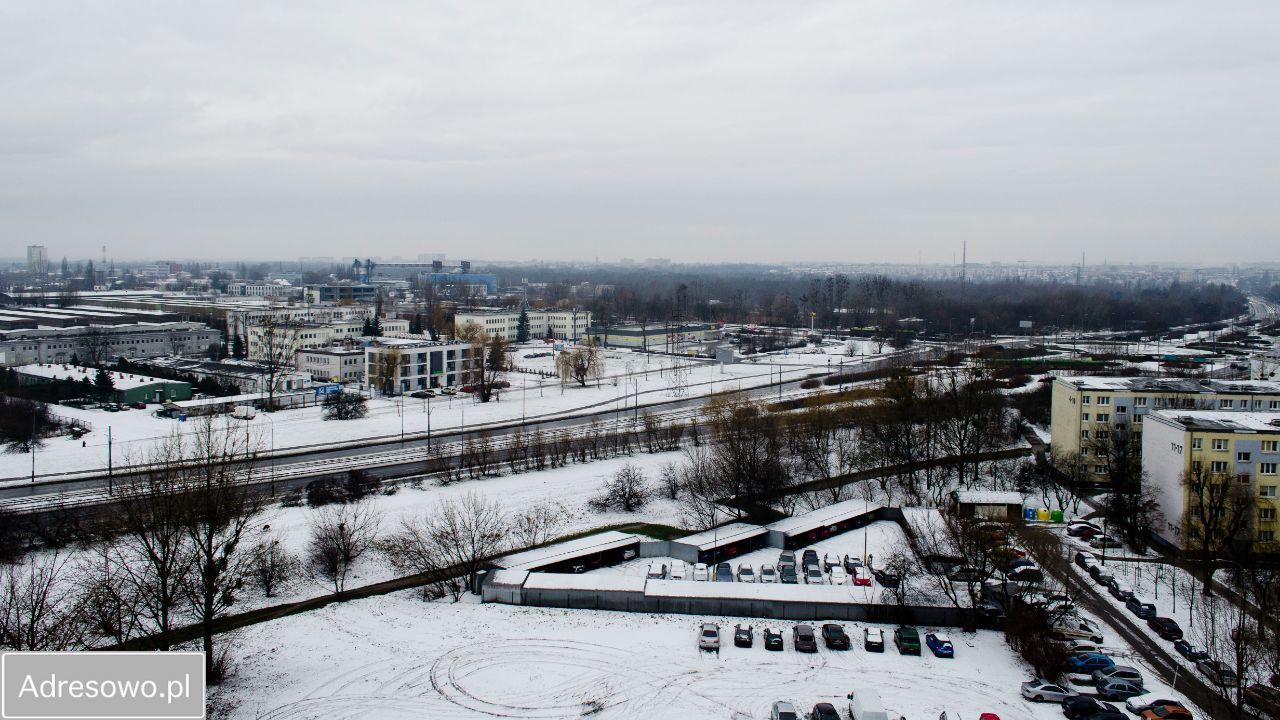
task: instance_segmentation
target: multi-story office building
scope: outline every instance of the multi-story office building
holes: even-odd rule
[[[530,339],[542,339],[550,336],[556,339],[578,340],[586,335],[591,323],[592,312],[581,310],[542,309],[527,309],[530,328]],[[477,326],[490,335],[499,335],[513,341],[517,336],[521,310],[495,310],[459,310],[455,315],[455,332],[462,334],[464,327],[469,323]]]
[[[364,369],[367,386],[372,393],[393,395],[434,388],[463,385],[469,382],[473,365],[472,344],[463,342],[438,342],[405,338],[383,338],[374,339],[364,350]]]
[[[1104,461],[1095,459],[1111,445],[1119,433],[1125,433],[1135,447],[1142,448],[1146,414],[1159,410],[1280,411],[1280,382],[1211,380],[1203,379],[1100,377],[1058,377],[1053,383],[1051,416],[1052,446],[1055,457],[1080,455],[1096,479],[1105,481]]]
[[[375,309],[373,305],[331,306],[272,306],[264,304],[251,304],[247,301],[241,306],[228,308],[225,312],[229,336],[239,336],[246,339],[248,326],[272,323],[298,323],[323,324],[339,322],[351,322],[360,323],[373,316]]]
[[[377,301],[379,293],[379,286],[371,284],[359,283],[340,282],[338,283],[306,286],[304,296],[308,303],[360,304],[365,303],[371,304]]]
[[[27,248],[27,258],[28,272],[34,276],[42,276],[47,274],[48,267],[46,246],[40,245],[29,245]]]
[[[246,351],[250,360],[265,360],[272,356],[285,356],[292,359],[298,349],[321,348],[361,338],[364,333],[364,321],[340,321],[327,323],[270,323],[249,325]],[[408,333],[409,320],[387,318],[380,320],[384,333]]]
[[[325,347],[302,349],[296,351],[296,367],[299,371],[309,374],[313,380],[324,382],[337,382],[363,384],[365,368],[365,353],[363,347],[351,347],[331,346]]]
[[[1280,413],[1232,412],[1205,410],[1159,410],[1146,415],[1143,443],[1143,467],[1163,516],[1154,531],[1163,540],[1180,549],[1195,549],[1206,533],[1194,509],[1198,501],[1184,480],[1193,474],[1200,479],[1196,485],[1202,489],[1209,483],[1231,483],[1235,491],[1253,499],[1252,504],[1238,504],[1251,514],[1241,531],[1250,534],[1264,552],[1278,551],[1277,488],[1280,484]],[[1213,494],[1222,497],[1224,490],[1220,486]],[[1227,513],[1222,513],[1222,522],[1228,522]]]
[[[303,293],[303,288],[296,287],[288,284],[280,283],[262,283],[235,281],[227,284],[227,295],[241,297],[261,297],[282,299],[296,296],[300,297]]]

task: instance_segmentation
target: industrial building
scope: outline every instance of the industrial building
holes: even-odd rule
[[[17,366],[38,363],[67,363],[74,358],[85,363],[107,363],[119,357],[134,359],[180,354],[203,354],[212,346],[220,346],[223,340],[220,332],[200,322],[126,323],[117,325],[77,325],[0,330],[0,366]]]
[[[1053,382],[1051,420],[1053,454],[1058,457],[1080,455],[1096,481],[1105,481],[1105,460],[1094,460],[1112,440],[1115,432],[1128,432],[1135,445],[1142,448],[1145,416],[1163,409],[1268,412],[1280,411],[1280,382],[1169,378],[1086,377],[1059,377]]]
[[[593,341],[603,346],[666,352],[679,352],[690,345],[699,345],[717,338],[718,328],[714,325],[706,323],[686,322],[688,323],[659,323],[643,325],[639,324],[589,328],[589,335]]]
[[[118,403],[160,403],[172,400],[189,400],[192,395],[191,385],[187,383],[115,371],[106,371],[113,384],[113,390],[107,400]],[[60,381],[70,381],[85,384],[87,388],[96,381],[98,370],[93,368],[60,364],[34,364],[16,368],[19,384],[36,386],[50,384]]]
[[[1277,540],[1277,521],[1280,454],[1280,413],[1176,410],[1150,412],[1146,417],[1143,441],[1143,467],[1164,516],[1153,530],[1160,539],[1181,550],[1196,548],[1205,531],[1190,511],[1196,502],[1184,482],[1189,473],[1197,473],[1208,482],[1225,484],[1252,498],[1255,506],[1244,530],[1260,543],[1262,552],[1280,552]]]
[[[266,393],[273,385],[276,392],[301,390],[311,386],[313,380],[309,374],[295,370],[291,367],[271,369],[255,362],[242,360],[229,360],[215,361],[204,359],[178,358],[159,358],[143,364],[155,367],[160,367],[193,376],[198,380],[211,380],[237,388],[240,393]]]

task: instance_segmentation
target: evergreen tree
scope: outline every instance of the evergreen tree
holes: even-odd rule
[[[103,368],[99,368],[95,377],[94,386],[97,393],[101,400],[105,401],[110,399],[115,389],[114,382],[109,372]]]
[[[243,340],[239,334],[233,335],[231,346],[231,353],[233,358],[238,359],[244,359],[246,356],[246,352]]]
[[[516,341],[521,343],[526,342],[530,339],[530,324],[527,309],[527,307],[522,307],[518,320],[516,337]]]

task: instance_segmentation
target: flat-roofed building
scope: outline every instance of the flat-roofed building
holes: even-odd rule
[[[547,338],[574,340],[585,337],[591,322],[592,313],[586,310],[538,309],[527,309],[529,324],[529,338],[535,340]],[[497,335],[514,341],[518,336],[520,310],[472,310],[458,310],[455,315],[455,331],[461,334],[465,325],[472,324],[490,336]]]
[[[396,395],[427,389],[461,386],[469,383],[474,366],[471,343],[462,342],[438,342],[408,338],[374,338],[364,350],[364,369],[366,385],[372,393]]]
[[[300,349],[296,351],[296,367],[299,371],[310,375],[314,381],[351,383],[358,384],[363,383],[365,370],[365,353],[363,347],[328,346],[330,347]]]

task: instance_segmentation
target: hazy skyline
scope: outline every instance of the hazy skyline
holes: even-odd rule
[[[968,239],[971,262],[1078,261],[1224,263],[1274,260],[1279,217],[1272,204],[1280,179],[1280,49],[1275,41],[1280,5],[1258,2],[738,3],[642,3],[315,3],[287,8],[257,4],[9,3],[0,9],[0,233],[4,255],[20,255],[26,243],[46,244],[51,257],[96,257],[104,243],[113,257],[277,258],[431,253],[495,260],[669,257],[681,261],[949,262]]]

